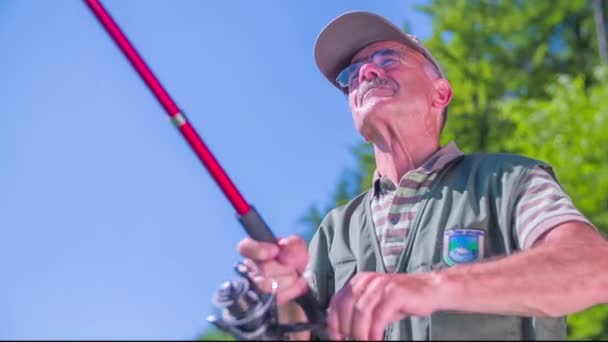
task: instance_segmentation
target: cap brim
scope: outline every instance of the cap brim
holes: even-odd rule
[[[359,50],[372,43],[379,41],[398,41],[422,54],[434,65],[442,77],[442,72],[434,59],[427,50],[396,26],[385,19],[373,13],[362,11],[352,11],[341,15],[331,21],[319,34],[315,42],[314,53],[315,62],[320,70],[328,80],[342,92],[347,93],[347,89],[342,88],[336,81],[337,76],[343,69],[349,65],[352,58]]]

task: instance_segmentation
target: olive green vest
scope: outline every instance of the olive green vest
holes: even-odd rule
[[[551,170],[548,165],[538,161],[515,155],[505,154],[474,155],[463,156],[453,161],[442,170],[424,196],[421,208],[414,219],[404,251],[398,264],[398,272],[407,273],[426,272],[450,266],[450,261],[445,259],[444,242],[446,230],[457,228],[473,228],[482,232],[483,258],[511,254],[518,249],[515,235],[511,230],[516,186],[529,169],[540,164]],[[332,295],[343,286],[358,272],[368,271],[385,272],[381,254],[372,221],[370,201],[373,192],[369,190],[359,195],[348,203],[329,212],[314,235],[309,246],[310,260],[306,274],[314,293],[326,308]],[[566,318],[504,316],[500,315],[445,312],[437,312],[428,317],[408,317],[387,327],[384,338],[392,340],[564,340],[566,336]]]

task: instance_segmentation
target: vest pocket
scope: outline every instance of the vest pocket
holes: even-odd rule
[[[522,340],[522,321],[519,317],[511,316],[450,312],[439,312],[431,315],[430,320],[430,340]]]

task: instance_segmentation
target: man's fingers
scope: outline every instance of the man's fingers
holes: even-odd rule
[[[299,297],[303,294],[309,290],[308,284],[304,278],[299,277],[289,286],[285,285],[285,283],[279,283],[279,290],[277,298],[277,304],[280,305],[284,304]]]
[[[347,337],[351,336],[351,319],[353,312],[355,300],[356,299],[353,295],[352,289],[352,285],[349,283],[340,291],[344,291],[343,295],[340,300],[332,304],[337,312],[339,325],[338,330],[341,335]]]
[[[380,278],[377,273],[373,272],[362,272],[356,274],[349,283],[352,285],[352,292],[357,296],[365,291],[368,284],[372,279]]]
[[[372,313],[373,320],[371,322],[370,331],[369,335],[371,340],[379,340],[383,339],[383,333],[386,326],[393,322],[404,318],[405,314],[400,311],[400,301],[385,295],[379,302],[374,309]]]
[[[335,339],[340,339],[344,337],[354,337],[354,325],[359,323],[354,320],[354,315],[355,305],[359,299],[359,296],[366,291],[367,284],[376,277],[374,273],[359,273],[345,286],[333,296],[329,306],[328,327],[330,331],[330,335]]]
[[[240,241],[238,245],[238,251],[243,257],[251,259],[257,262],[268,261],[274,259],[282,265],[297,269],[301,273],[304,271],[308,261],[308,252],[306,243],[300,236],[292,236],[278,240],[278,244],[258,241],[248,237]]]
[[[276,244],[272,243],[256,241],[251,238],[245,238],[239,242],[238,247],[238,251],[243,257],[251,259],[257,261],[263,261],[270,260],[275,258],[279,252],[279,248]]]
[[[280,264],[274,260],[262,262],[256,262],[250,259],[244,259],[243,262],[250,270],[250,274],[255,276],[259,275],[271,278],[275,278],[279,277],[292,275],[296,273],[295,269],[294,267],[286,266]]]
[[[328,311],[327,316],[327,320],[328,330],[330,337],[334,340],[341,340],[343,339],[342,335],[339,330],[339,321],[338,312],[336,309],[337,303],[340,299],[339,298],[341,295],[339,291],[332,299]]]
[[[289,236],[289,237],[281,239],[277,242],[280,247],[280,251],[277,257],[278,262],[284,265],[289,265],[296,268],[299,273],[305,272],[304,271],[308,261],[308,253],[307,244],[305,240],[298,236]]]
[[[261,290],[266,293],[270,293],[272,289],[272,284],[274,280],[279,286],[280,291],[288,289],[298,280],[295,275],[288,276],[272,277],[257,275],[252,277],[252,279],[256,285]]]
[[[372,315],[375,307],[382,300],[382,289],[385,284],[384,281],[387,280],[383,277],[376,277],[367,282],[366,280],[365,289],[355,304],[353,309],[353,313],[351,325],[352,329],[352,336],[358,340],[370,340],[371,326],[374,319]]]

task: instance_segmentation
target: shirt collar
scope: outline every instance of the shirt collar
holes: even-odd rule
[[[445,167],[449,162],[463,155],[462,151],[461,151],[453,140],[446,145],[438,150],[432,155],[424,161],[422,165],[414,171],[429,175],[439,171]],[[374,195],[377,195],[382,188],[394,189],[395,185],[386,177],[381,176],[377,168],[374,172],[372,180]]]

